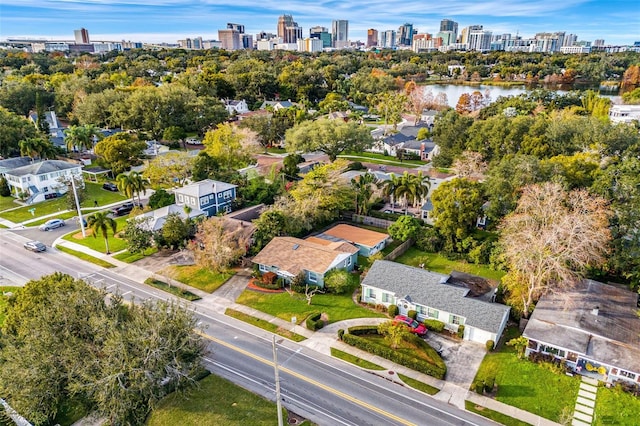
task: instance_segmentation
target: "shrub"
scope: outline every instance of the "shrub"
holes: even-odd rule
[[[261,280],[263,284],[269,285],[273,285],[276,281],[278,277],[276,276],[278,275],[273,272],[267,272],[262,275],[262,279]]]
[[[398,316],[399,309],[397,305],[389,305],[388,309],[388,313],[391,318],[394,318],[397,314]]]
[[[324,325],[324,321],[321,320],[321,314],[322,313],[318,312],[312,314],[307,317],[306,321],[306,325],[307,329],[314,331],[321,329]]]
[[[415,320],[417,317],[417,311],[415,310],[409,310],[407,314],[407,316]]]
[[[391,224],[387,230],[388,234],[392,237],[394,241],[405,241],[418,235],[421,229],[421,223],[417,219],[412,216],[404,215],[399,218],[392,224]]]
[[[9,196],[11,193],[8,183],[5,177],[3,176],[1,177],[0,178],[0,196],[5,197]]]
[[[484,379],[484,390],[487,392],[492,392],[495,384],[495,378],[494,376],[490,376]]]
[[[492,340],[487,340],[485,344],[487,352],[491,352],[493,349],[495,345],[495,342]]]
[[[350,334],[357,335],[378,334],[378,331],[377,326],[362,325],[364,326],[356,326],[348,328],[348,333]]]
[[[476,393],[483,395],[484,391],[484,382],[481,380],[477,380],[473,383],[473,387]]]
[[[348,165],[346,170],[348,171],[353,170],[363,170],[367,168],[361,163],[362,162],[356,161],[354,162],[353,162]]]
[[[428,252],[438,252],[442,249],[443,245],[443,238],[435,228],[431,227],[424,227],[423,230],[418,237],[416,242],[416,246],[421,250]]]
[[[324,282],[326,289],[330,292],[336,294],[343,294],[346,290],[350,288],[352,281],[352,275],[347,271],[343,269],[333,269],[326,274]]]
[[[304,293],[306,288],[305,276],[304,273],[299,273],[291,280],[290,285],[291,290],[297,293]]]
[[[441,321],[433,319],[425,319],[424,324],[428,330],[431,330],[439,333],[443,331],[445,327],[445,323]]]
[[[464,333],[465,327],[464,325],[459,325],[458,329],[457,334],[459,338],[463,338],[464,337]]]
[[[344,329],[340,329],[337,331],[338,337],[341,340],[343,340],[343,338],[345,331]]]

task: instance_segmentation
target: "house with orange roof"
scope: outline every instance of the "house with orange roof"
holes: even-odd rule
[[[312,238],[336,242],[338,241],[347,242],[358,247],[360,255],[367,257],[375,254],[383,249],[391,241],[391,237],[385,233],[373,231],[366,229],[346,224],[339,224],[317,235]]]
[[[305,281],[309,284],[324,287],[324,276],[333,269],[343,269],[352,272],[357,262],[358,248],[348,243],[341,241],[334,242],[325,240],[319,242],[312,239],[302,239],[291,237],[275,237],[252,259],[253,263],[257,263],[260,273],[273,272],[288,282],[302,272],[305,277]]]

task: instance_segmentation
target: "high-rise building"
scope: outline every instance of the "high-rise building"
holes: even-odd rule
[[[218,31],[218,37],[221,43],[221,48],[229,51],[243,49],[241,34],[237,30],[231,29],[223,29]]]
[[[323,48],[332,47],[332,36],[330,32],[329,34],[328,28],[320,26],[315,26],[310,29],[310,38],[314,39],[318,39],[322,40],[323,44]]]
[[[603,39],[596,39],[595,41],[594,39],[593,46],[596,47],[601,47],[605,45],[605,40]]]
[[[452,43],[455,43],[457,39],[458,31],[458,23],[452,20],[448,19],[442,19],[440,25],[440,32],[450,31],[454,34]]]
[[[468,37],[467,46],[468,50],[474,50],[484,52],[491,50],[492,31],[475,30],[470,32]]]
[[[559,52],[562,46],[564,46],[565,32],[556,32],[554,33],[537,33],[534,37],[534,42],[535,46],[533,50],[539,52]],[[572,46],[575,42],[571,44]]]
[[[78,44],[88,44],[90,43],[88,30],[84,29],[86,28],[80,28],[82,29],[74,30],[75,43]]]
[[[332,46],[338,49],[349,47],[348,28],[348,20],[333,20],[332,25]]]
[[[412,42],[412,50],[417,53],[425,51],[429,51],[435,49],[434,39],[433,39],[432,35],[428,33],[418,34],[414,35]]]
[[[384,48],[395,48],[396,36],[396,32],[393,30],[385,30],[387,31],[380,32],[379,35],[379,41],[378,46]]]
[[[263,31],[262,31],[256,35],[258,41],[263,40],[271,40],[276,38],[277,36],[276,34],[270,33]]]
[[[323,49],[323,43],[321,39],[315,38],[307,38],[305,39],[299,39],[297,42],[298,47],[298,51],[309,52],[321,52]]]
[[[456,36],[455,32],[451,31],[441,31],[436,34],[436,37],[441,39],[442,40],[442,44],[443,46],[447,46],[452,44],[456,42]]]
[[[281,38],[283,43],[287,44],[296,43],[298,38],[302,38],[302,29],[293,19],[292,15],[283,15],[279,17],[277,27],[277,34],[279,38]]]
[[[414,31],[413,28],[413,24],[406,23],[399,27],[397,35],[397,44],[400,46],[412,46],[412,40]]]
[[[227,29],[232,29],[237,31],[241,34],[244,34],[245,32],[245,26],[241,24],[229,23],[227,23]]]
[[[367,32],[367,40],[366,47],[373,47],[377,45],[378,41],[378,31],[375,29],[368,29]]]
[[[472,25],[466,27],[461,31],[460,42],[464,44],[468,44],[469,40],[469,36],[472,31],[482,31],[483,29],[483,25]]]

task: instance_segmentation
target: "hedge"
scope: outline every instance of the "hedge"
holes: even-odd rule
[[[389,305],[388,309],[388,313],[391,318],[394,318],[399,313],[399,309],[397,305]]]
[[[348,328],[348,333],[350,334],[357,335],[378,334],[378,330],[377,326],[365,325],[361,325],[363,326],[355,326]]]
[[[418,344],[434,361],[434,363],[430,363],[422,359],[411,356],[395,350],[387,346],[381,345],[359,336],[365,334],[377,334],[377,328],[363,326],[353,327],[348,329],[349,334],[343,334],[343,341],[346,343],[373,354],[380,356],[398,364],[423,373],[430,375],[439,379],[443,379],[446,373],[446,366],[436,351],[423,341],[416,336],[412,343]]]
[[[307,329],[314,331],[321,329],[324,325],[324,321],[320,319],[322,314],[319,312],[311,314],[307,317],[306,321],[306,325]]]
[[[445,327],[445,323],[441,321],[433,319],[426,319],[425,321],[424,319],[424,324],[427,328],[429,330],[439,333],[443,331]]]
[[[408,317],[415,320],[417,317],[417,311],[415,310],[409,310],[407,314]]]

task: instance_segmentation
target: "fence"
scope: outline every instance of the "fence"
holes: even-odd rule
[[[385,229],[386,229],[395,222],[389,220],[376,218],[375,217],[360,215],[353,214],[351,217],[351,221],[353,222]]]
[[[408,240],[404,242],[394,249],[394,250],[384,257],[384,260],[387,260],[392,261],[396,259],[403,254],[414,244],[414,240],[412,239],[408,239]]]

